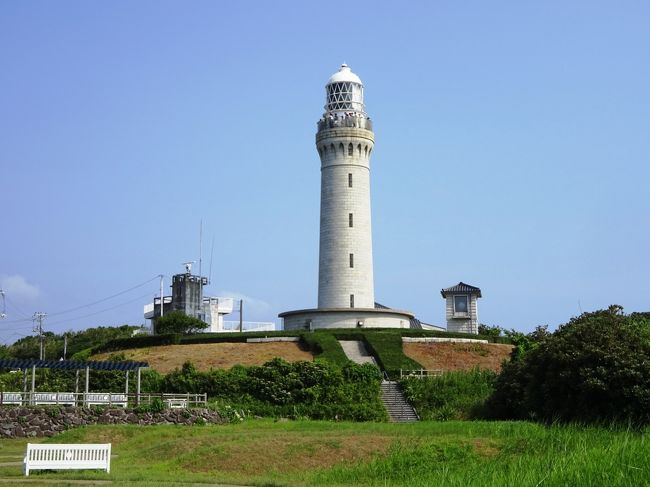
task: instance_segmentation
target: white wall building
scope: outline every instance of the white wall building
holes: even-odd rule
[[[482,297],[480,288],[460,282],[457,285],[441,290],[441,295],[446,301],[446,311],[447,331],[452,332],[458,332],[474,334],[478,334],[478,311],[477,300]]]

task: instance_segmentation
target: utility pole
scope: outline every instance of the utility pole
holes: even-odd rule
[[[0,296],[2,300],[2,307],[0,311],[0,319],[4,319],[6,316],[5,292],[1,289],[0,290]]]
[[[63,360],[66,360],[67,350],[67,333],[64,333],[64,343],[63,356]]]
[[[239,322],[239,329],[240,333],[243,332],[243,299],[240,299],[240,303]]]
[[[160,277],[160,317],[163,317],[164,313],[164,298],[163,294],[164,290],[164,275],[162,274],[158,277]]]
[[[33,331],[39,334],[40,348],[40,354],[39,356],[40,360],[44,360],[44,343],[43,326],[43,322],[47,315],[46,313],[42,312],[35,312],[33,316],[34,326]],[[36,324],[38,321],[38,325]]]

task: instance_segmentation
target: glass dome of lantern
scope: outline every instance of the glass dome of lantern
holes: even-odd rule
[[[327,113],[340,112],[357,112],[365,115],[363,97],[363,85],[359,77],[351,71],[348,65],[344,63],[336,73],[330,77],[326,85],[326,102],[325,109]]]

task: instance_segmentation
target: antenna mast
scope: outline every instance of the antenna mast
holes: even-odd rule
[[[208,283],[211,283],[211,277],[212,267],[213,257],[214,241],[214,237],[213,235],[211,246],[210,259],[209,274],[208,279]]]
[[[202,308],[203,310],[203,288],[202,265],[202,219],[200,220],[199,239],[199,301],[198,306],[199,314],[199,318],[203,320]]]

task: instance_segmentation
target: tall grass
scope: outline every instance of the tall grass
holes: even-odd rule
[[[181,484],[216,483],[275,486],[487,486],[641,486],[650,484],[650,446],[647,434],[627,430],[577,426],[550,426],[521,422],[422,422],[413,424],[307,422],[276,422],[264,420],[237,424],[182,427],[178,426],[96,426],[67,431],[46,441],[56,443],[112,442],[114,456],[110,474],[96,471],[56,472],[34,472],[33,480],[53,480],[59,486],[71,479],[104,479],[113,481],[114,485],[155,485],[175,481]],[[25,440],[0,440],[0,454],[19,456],[24,450]],[[1,464],[0,478],[21,477],[20,465]]]
[[[447,372],[438,377],[412,378],[406,378],[401,381],[402,388],[406,397],[416,409],[422,419],[444,420],[459,419],[469,419],[484,416],[483,407],[485,402],[493,391],[497,374],[489,370],[474,369],[470,371],[459,371]]]

